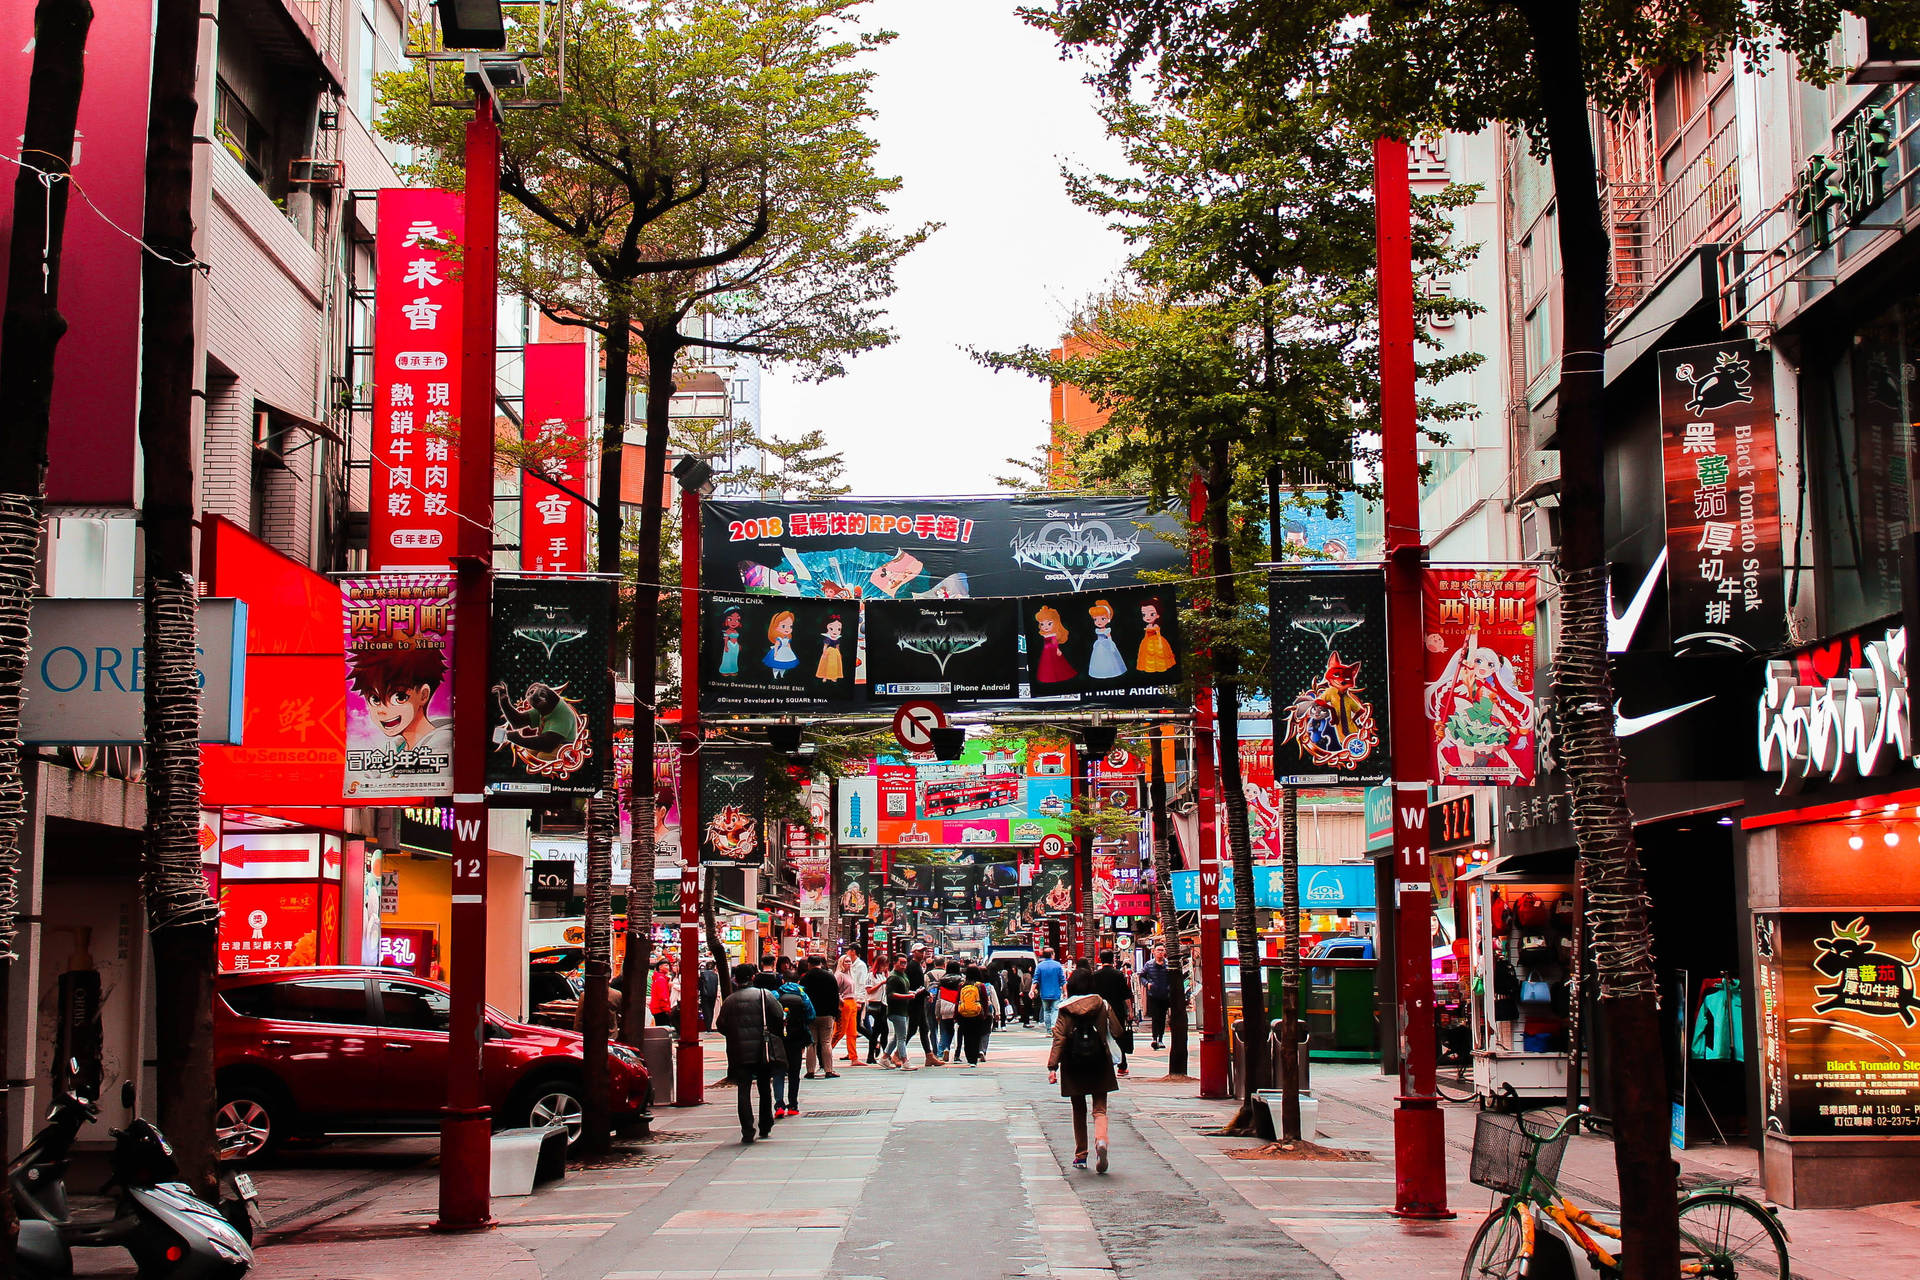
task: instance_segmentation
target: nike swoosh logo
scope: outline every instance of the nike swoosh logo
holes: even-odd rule
[[[1622,738],[1632,736],[1661,723],[1674,718],[1695,707],[1712,700],[1710,696],[1681,704],[1641,716],[1626,716],[1621,713],[1619,700],[1614,705],[1616,738]]]
[[[1623,614],[1614,614],[1612,584],[1609,577],[1607,604],[1607,652],[1620,653],[1627,651],[1644,616],[1654,587],[1661,579],[1669,557],[1664,545],[1640,583]]]

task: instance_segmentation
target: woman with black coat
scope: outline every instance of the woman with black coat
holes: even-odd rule
[[[1062,1095],[1072,1102],[1075,1142],[1074,1169],[1087,1168],[1088,1143],[1088,1112],[1092,1113],[1096,1171],[1105,1174],[1109,1164],[1107,1095],[1119,1088],[1108,1041],[1123,1030],[1115,1011],[1095,992],[1094,974],[1083,966],[1074,971],[1066,984],[1066,998],[1058,1007],[1048,1061],[1049,1083],[1059,1082]]]

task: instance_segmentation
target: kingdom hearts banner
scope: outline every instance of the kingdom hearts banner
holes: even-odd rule
[[[708,745],[700,751],[700,855],[701,863],[756,868],[764,864],[765,851],[762,839],[765,753],[761,748]]]
[[[1175,593],[1170,587],[1133,587],[1095,592],[1028,597],[1020,603],[1025,635],[1025,672],[1018,696],[1087,705],[1138,707],[1172,707],[1180,705],[1181,649]]]
[[[833,888],[838,896],[842,920],[852,922],[864,919],[877,923],[881,917],[880,902],[881,893],[877,889],[878,878],[869,864],[849,857],[842,857]]]
[[[495,583],[489,711],[492,725],[487,775],[488,787],[498,802],[539,804],[546,797],[592,795],[611,779],[613,686],[608,660],[614,589],[610,582],[502,578]]]
[[[770,713],[800,709],[822,709],[850,704],[854,698],[854,669],[859,618],[858,601],[786,600],[742,594],[716,594],[703,597],[699,693],[701,709],[719,712]]]
[[[1269,615],[1272,651],[1272,685],[1275,716],[1273,772],[1276,783],[1295,786],[1384,784],[1390,776],[1390,745],[1387,720],[1388,667],[1385,582],[1381,569],[1285,569],[1269,574]]]
[[[1019,600],[956,599],[929,601],[868,601],[865,607],[867,674],[870,697],[879,700],[927,697],[1010,698],[1014,695],[1018,666]]]
[[[1441,785],[1469,786],[1490,785],[1530,786],[1534,783],[1536,734],[1534,689],[1535,619],[1538,574],[1536,569],[1431,568],[1423,574],[1424,706],[1433,741],[1432,780]]]
[[[950,498],[784,502],[716,500],[703,503],[701,574],[703,587],[795,597],[898,599],[994,597],[1101,589],[1138,582],[1142,571],[1180,569],[1186,561],[1175,540],[1180,524],[1171,512],[1150,510],[1147,499],[1132,497],[1051,496],[1038,498]]]

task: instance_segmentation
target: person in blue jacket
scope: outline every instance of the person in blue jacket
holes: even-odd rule
[[[1042,1023],[1050,1034],[1055,1023],[1057,1006],[1063,994],[1067,975],[1062,965],[1054,958],[1053,948],[1042,948],[1042,958],[1035,968],[1031,993],[1039,1001]]]

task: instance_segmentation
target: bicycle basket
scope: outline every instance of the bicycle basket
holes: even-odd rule
[[[1557,1178],[1567,1140],[1566,1134],[1550,1141],[1542,1140],[1554,1127],[1519,1116],[1483,1111],[1477,1117],[1469,1181],[1499,1193],[1510,1194],[1518,1191],[1532,1152],[1535,1173],[1550,1183]]]

